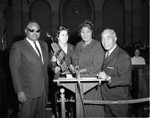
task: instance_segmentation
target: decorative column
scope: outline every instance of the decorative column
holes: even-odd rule
[[[4,2],[0,2],[0,50],[3,50],[3,52],[6,48],[6,28],[5,23],[6,25],[5,20],[5,15],[4,15],[6,7],[6,3]]]

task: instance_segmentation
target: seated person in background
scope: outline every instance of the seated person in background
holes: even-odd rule
[[[132,65],[145,65],[146,63],[144,58],[140,56],[140,50],[139,49],[135,49],[134,54],[136,55],[131,58]]]
[[[54,53],[51,59],[52,63],[52,70],[55,74],[54,73],[54,78],[57,79],[61,76],[64,71],[68,71],[71,63],[72,63],[71,58],[73,54],[74,50],[75,47],[71,44],[68,43],[69,33],[69,29],[64,26],[59,26],[56,31],[56,35],[55,39],[54,39],[56,43],[54,44],[56,45],[52,45],[56,48],[52,51],[54,51]],[[57,116],[55,117],[59,117],[58,113],[58,109],[57,100],[58,99],[60,95],[59,92],[62,87],[63,86],[57,86],[56,84],[56,88],[54,95],[55,93],[55,106],[56,114]],[[72,95],[71,91],[67,90],[65,90],[65,94],[66,98],[70,99],[72,96]],[[70,108],[69,109],[70,111]]]

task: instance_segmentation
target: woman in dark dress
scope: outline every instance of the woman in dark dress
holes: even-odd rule
[[[79,35],[81,36],[82,40],[83,41],[78,42],[76,46],[75,51],[72,57],[73,58],[73,62],[74,66],[79,66],[79,71],[81,75],[90,75],[88,76],[96,75],[101,69],[103,62],[104,55],[104,51],[99,41],[94,39],[94,26],[92,22],[86,20],[84,23],[79,25]],[[98,117],[101,115],[100,112],[100,106],[92,105],[84,105],[85,113],[86,117]],[[99,90],[99,86],[98,86],[94,88],[85,93],[84,98],[84,99],[95,100],[100,100],[101,98],[100,92]]]

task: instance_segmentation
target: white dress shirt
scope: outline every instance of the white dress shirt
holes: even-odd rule
[[[116,44],[111,50],[106,51],[106,53],[105,53],[107,56],[108,57],[113,51],[117,46]]]
[[[35,41],[38,48],[41,54],[41,58],[43,64],[44,63],[43,58],[43,56],[41,48],[38,40],[36,41]],[[31,45],[39,56],[40,56],[37,50],[36,49],[34,42],[30,40],[26,37],[26,39]]]

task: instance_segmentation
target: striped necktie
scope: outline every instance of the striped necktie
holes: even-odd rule
[[[109,51],[107,51],[105,55],[105,59],[108,58],[109,55]]]

